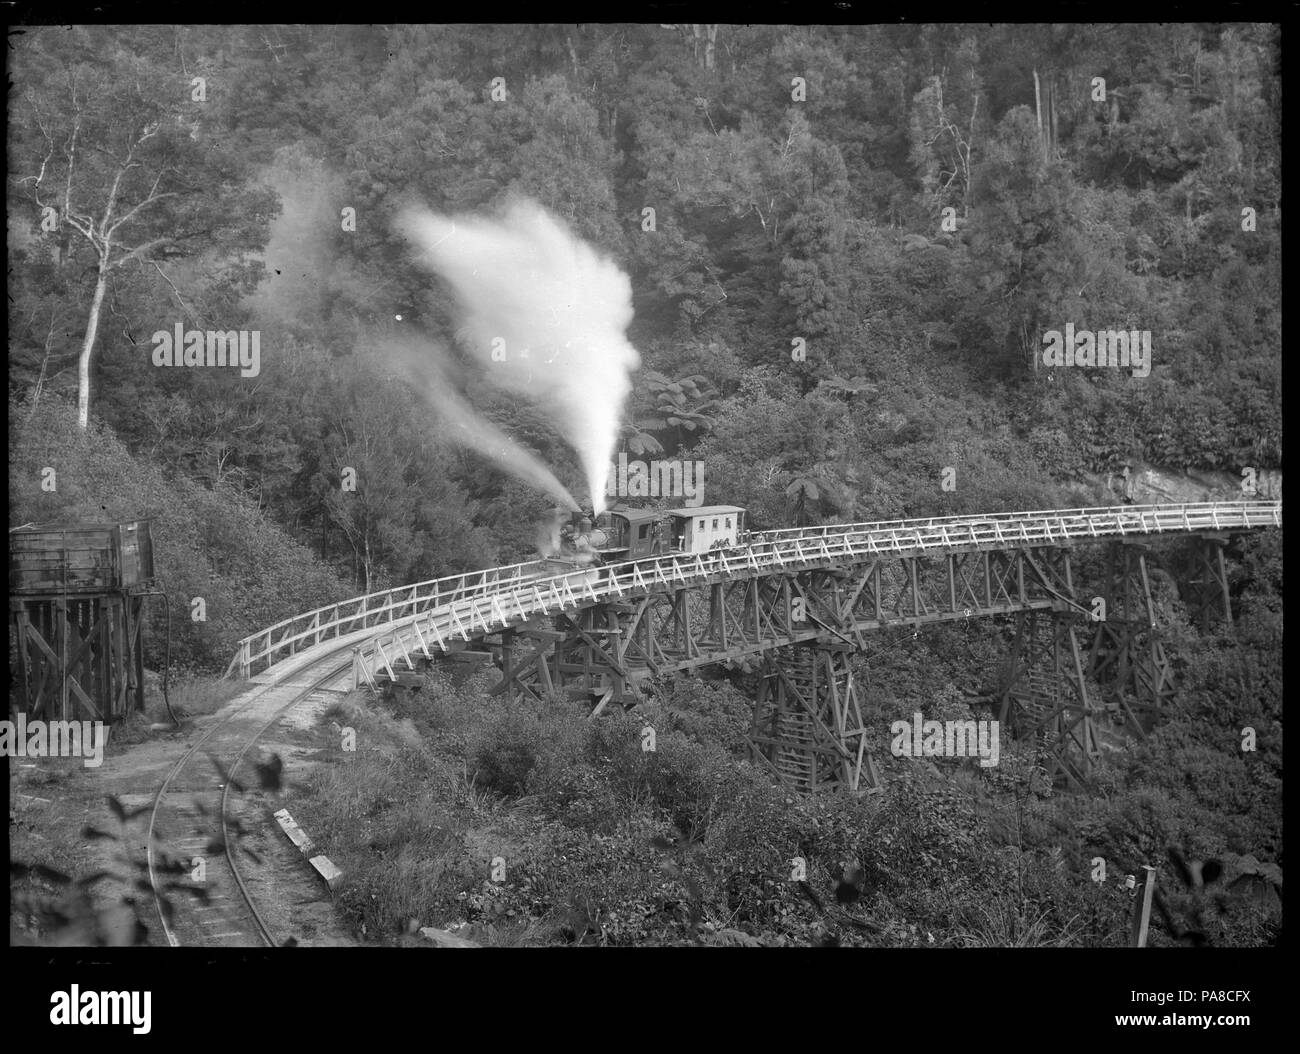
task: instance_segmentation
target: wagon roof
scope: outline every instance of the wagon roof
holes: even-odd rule
[[[667,510],[668,515],[686,518],[732,513],[742,513],[747,511],[743,508],[729,505],[716,505],[712,506],[703,506],[695,508],[688,508]]]

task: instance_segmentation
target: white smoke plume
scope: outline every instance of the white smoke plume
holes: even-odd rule
[[[562,223],[535,203],[517,200],[497,219],[440,216],[423,209],[406,210],[397,225],[416,244],[421,260],[451,284],[464,314],[461,334],[467,349],[483,363],[485,376],[496,388],[534,403],[549,416],[580,458],[595,513],[602,512],[609,461],[616,447],[619,421],[639,355],[624,334],[633,317],[630,280],[616,265],[565,229]]]
[[[554,497],[570,510],[579,511],[578,503],[548,467],[534,454],[518,444],[491,421],[478,413],[457,391],[457,387],[448,377],[448,359],[444,350],[436,345],[421,344],[412,339],[390,338],[383,344],[389,363],[402,369],[411,382],[424,394],[437,413],[441,434],[446,438],[478,452],[511,474],[530,483]]]

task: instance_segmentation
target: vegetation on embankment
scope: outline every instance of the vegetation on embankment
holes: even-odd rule
[[[1178,619],[1170,630],[1183,701],[1143,744],[1106,756],[1089,795],[1054,791],[1036,764],[1034,744],[1003,737],[1001,763],[990,770],[957,760],[890,758],[887,722],[915,710],[940,719],[977,718],[959,688],[993,669],[1008,644],[993,625],[935,628],[904,648],[880,648],[858,670],[884,790],[864,797],[797,797],[739,758],[751,703],[728,682],[681,678],[657,684],[639,709],[590,721],[558,695],[544,704],[489,696],[484,678],[455,686],[436,670],[417,694],[399,690],[383,701],[356,697],[326,715],[336,735],[353,729],[356,745],[314,776],[300,817],[346,874],[337,907],[370,941],[412,941],[421,926],[436,926],[488,944],[842,944],[895,946],[1124,945],[1132,907],[1121,881],[1148,862],[1160,869],[1163,914],[1154,923],[1152,944],[1264,945],[1276,939],[1282,918],[1251,870],[1281,860],[1280,539],[1270,534],[1250,539],[1232,570],[1238,622],[1202,636]],[[1205,889],[1182,885],[1169,850],[1186,860],[1222,860],[1224,875]],[[792,879],[795,856],[805,862],[807,889]],[[1257,733],[1257,751],[1241,750],[1246,725]],[[654,752],[641,749],[647,723],[657,732]]]

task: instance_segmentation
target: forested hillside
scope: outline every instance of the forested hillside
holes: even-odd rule
[[[1120,504],[1134,480],[1208,473],[1229,501],[1282,470],[1280,28],[1267,24],[1155,25],[597,25],[29,27],[11,36],[8,178],[10,526],[153,518],[160,587],[172,598],[173,666],[220,673],[241,636],[338,599],[533,557],[554,495],[513,473],[447,409],[447,391],[534,459],[588,509],[592,488],[563,422],[495,383],[450,283],[422,266],[397,217],[422,208],[444,218],[491,217],[533,201],[628,277],[633,315],[626,337],[640,357],[608,456],[700,463],[705,503],[743,506],[753,528]],[[883,628],[851,660],[883,775],[881,793],[796,799],[741,760],[757,679],[744,663],[647,683],[645,710],[594,722],[556,696],[541,705],[438,670],[409,698],[336,702],[320,724],[362,733],[362,749],[293,787],[318,838],[349,874],[333,905],[361,937],[405,941],[422,922],[472,921],[486,943],[737,944],[1125,945],[1131,907],[1119,880],[1150,862],[1213,860],[1238,891],[1165,883],[1159,944],[1271,945],[1281,937],[1282,561],[1280,530],[1231,539],[1225,563],[1232,619],[1199,625],[1163,579],[1149,630],[1168,654],[1178,700],[1143,727],[1116,714],[1088,786],[1053,787],[1033,738],[1005,736],[999,767],[940,766],[886,753],[892,720],[974,718],[996,699],[1015,636],[1005,617]],[[191,330],[228,335],[229,364],[189,366],[158,351]],[[783,867],[797,853],[824,900],[815,913]],[[447,351],[426,375],[383,351],[397,346]],[[1090,355],[1125,338],[1126,365],[1075,357],[1074,336],[1086,330]],[[146,665],[163,665],[164,611],[151,608]],[[831,931],[835,896],[875,921]],[[485,881],[482,863],[508,854],[513,885]],[[1098,553],[1081,551],[1080,579],[1103,580]],[[641,718],[661,728],[657,752],[640,747]],[[184,618],[201,595],[207,618]]]
[[[339,572],[350,592],[526,557],[545,497],[447,441],[427,403],[367,352],[396,328],[455,346],[456,317],[446,288],[412,263],[390,217],[412,201],[449,214],[486,212],[520,194],[553,211],[630,274],[636,314],[629,333],[643,360],[624,414],[623,451],[705,461],[709,501],[747,505],[757,526],[1083,503],[1096,479],[1132,460],[1178,469],[1281,465],[1279,88],[1274,28],[1254,25],[780,27],[776,26],[142,27],[126,38],[109,28],[32,28],[14,40],[10,143],[10,388],[19,420],[77,395],[77,365],[88,341],[89,414],[169,477],[239,492]],[[1151,331],[1150,376],[1113,369],[1050,369],[1042,363],[1043,332],[1066,325]],[[176,326],[261,331],[260,372],[155,367],[151,334]],[[548,421],[474,382],[464,381],[477,406],[579,491],[575,460]],[[358,501],[336,500],[342,467],[358,470]]]

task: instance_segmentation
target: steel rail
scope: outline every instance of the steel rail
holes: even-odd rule
[[[245,703],[203,733],[173,765],[155,793],[146,834],[146,852],[149,882],[161,926],[170,946],[179,946],[179,940],[162,907],[163,897],[157,874],[155,848],[159,813],[168,790],[186,766],[195,761],[201,748],[246,713],[263,697],[278,686],[272,684],[255,691]],[[268,945],[274,946],[274,937],[249,892],[230,849],[227,809],[230,780],[236,768],[256,740],[288,711],[309,695],[346,672],[348,664],[337,665],[328,673],[294,695],[289,701],[277,708],[271,718],[247,739],[231,764],[220,801],[220,824],[225,853],[241,898],[263,942]],[[311,665],[320,665],[349,648],[345,647],[322,653]]]

